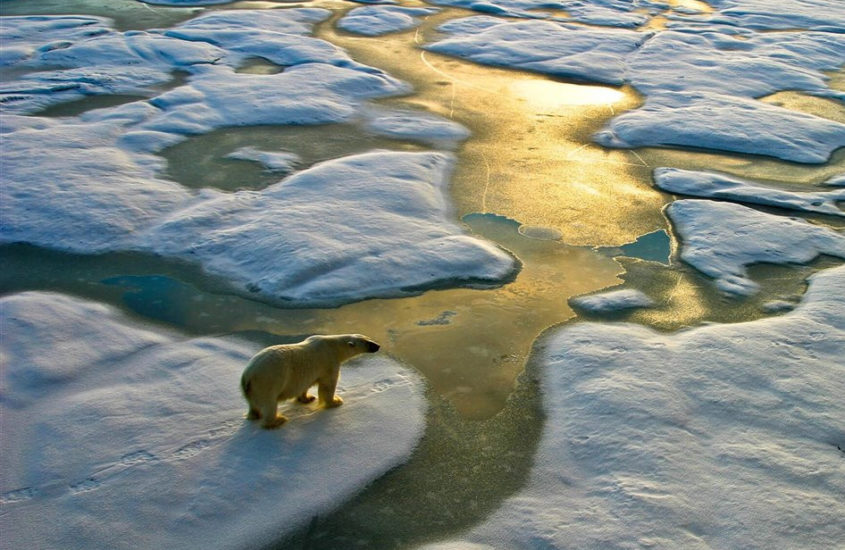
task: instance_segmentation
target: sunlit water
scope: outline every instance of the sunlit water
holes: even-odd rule
[[[538,365],[529,360],[544,330],[576,317],[568,298],[620,284],[645,291],[660,304],[654,309],[624,312],[595,319],[634,320],[666,331],[703,322],[734,322],[763,317],[763,304],[770,299],[798,300],[809,274],[832,263],[824,259],[804,267],[755,267],[751,273],[763,290],[752,298],[737,301],[720,296],[710,281],[677,261],[678,245],[661,209],[672,198],[651,187],[651,171],[657,166],[720,170],[800,189],[844,171],[845,155],[840,150],[826,166],[805,166],[754,157],[663,149],[609,150],[591,144],[591,135],[612,116],[642,103],[634,90],[559,81],[524,72],[492,68],[421,51],[419,45],[436,38],[436,25],[469,12],[448,9],[427,19],[420,29],[379,38],[363,38],[334,30],[334,18],[320,26],[316,34],[348,50],[356,60],[384,69],[415,86],[413,95],[385,100],[385,104],[432,111],[469,127],[473,136],[457,151],[458,163],[450,191],[456,214],[470,232],[500,244],[520,259],[523,268],[513,282],[496,289],[433,290],[414,297],[364,301],[332,309],[281,309],[233,294],[226,282],[207,277],[197,267],[139,254],[72,255],[20,245],[0,247],[2,292],[32,289],[57,290],[111,303],[142,319],[198,334],[238,334],[266,344],[299,340],[304,335],[323,332],[362,332],[382,342],[386,352],[419,370],[429,383],[431,408],[426,435],[412,458],[327,518],[319,518],[281,547],[399,547],[447,536],[482,519],[525,481],[542,427]],[[295,152],[302,158],[296,168],[371,149],[422,150],[432,147],[425,142],[377,137],[352,124],[308,127],[267,127],[224,129],[190,139],[164,152],[168,177],[190,188],[214,187],[225,191],[266,187],[283,176],[224,156],[242,146]],[[151,7],[132,0],[104,1],[84,0],[10,1],[1,3],[2,13],[86,13],[112,17],[120,29],[171,26],[203,10]],[[842,121],[845,117],[839,103],[793,93],[780,93],[764,100]],[[88,99],[50,108],[42,116],[73,116],[90,109],[140,99],[128,96]],[[270,73],[280,69],[257,58],[239,69],[245,72]],[[269,8],[296,3],[240,2],[226,8]],[[670,5],[705,11],[706,5],[696,0],[674,0]],[[335,8],[339,14],[353,4],[329,1],[307,4]]]

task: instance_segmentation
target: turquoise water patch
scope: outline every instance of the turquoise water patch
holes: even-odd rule
[[[660,263],[664,265],[669,265],[671,254],[671,239],[669,235],[665,230],[661,229],[638,237],[635,242],[616,247],[600,247],[596,249],[600,253],[608,255],[611,257],[624,257],[637,258],[642,260]]]

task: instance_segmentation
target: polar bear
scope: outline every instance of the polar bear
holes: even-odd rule
[[[379,350],[379,344],[360,334],[343,334],[339,335],[316,335],[296,344],[277,345],[265,348],[252,357],[244,371],[241,380],[241,388],[249,405],[248,420],[261,419],[263,428],[277,428],[287,421],[286,417],[277,413],[277,402],[296,397],[300,403],[310,403],[316,398],[308,393],[309,388],[317,384],[320,404],[326,407],[336,407],[342,404],[342,399],[335,395],[341,363],[361,353],[373,353]]]

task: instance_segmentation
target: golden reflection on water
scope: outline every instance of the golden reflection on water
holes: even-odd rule
[[[588,249],[568,246],[556,241],[534,239],[519,234],[517,222],[496,216],[473,215],[466,220],[476,234],[491,239],[512,251],[524,262],[524,268],[513,283],[492,290],[456,289],[433,291],[411,298],[369,300],[352,304],[333,310],[277,311],[264,318],[256,325],[254,318],[245,318],[247,325],[232,329],[257,329],[289,335],[306,315],[311,319],[307,328],[311,332],[362,332],[382,343],[385,351],[410,364],[424,374],[434,391],[450,400],[460,414],[468,418],[487,418],[500,411],[513,388],[515,378],[522,370],[534,340],[545,328],[575,316],[566,301],[571,296],[618,284],[621,271],[619,264]],[[291,315],[298,320],[293,325]]]
[[[591,136],[613,115],[641,104],[641,99],[628,87],[618,88],[560,82],[540,75],[484,66],[421,50],[418,45],[438,39],[435,26],[462,13],[455,10],[445,10],[440,14],[428,18],[419,31],[395,34],[375,40],[336,31],[330,23],[320,27],[318,35],[350,51],[354,58],[381,68],[413,84],[415,95],[386,102],[426,109],[452,119],[470,128],[473,136],[461,148],[451,193],[459,215],[475,212],[500,213],[527,225],[556,228],[566,244],[611,246],[632,242],[638,236],[667,226],[660,212],[665,199],[648,185],[651,169],[634,151],[604,149],[591,145]]]

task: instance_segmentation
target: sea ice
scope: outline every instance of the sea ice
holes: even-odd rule
[[[32,29],[30,43],[22,31],[8,32],[18,46],[31,45],[23,66],[32,67],[46,62],[34,53],[45,43],[61,38],[63,60],[74,68],[56,73],[81,82],[114,63],[124,63],[136,70],[189,70],[185,83],[146,100],[86,112],[78,117],[48,118],[26,117],[4,112],[3,135],[0,242],[22,242],[81,253],[143,250],[200,263],[210,273],[230,277],[236,287],[257,297],[307,304],[335,304],[375,296],[393,296],[434,286],[460,284],[499,284],[513,275],[518,263],[501,249],[467,234],[453,221],[443,193],[453,160],[440,154],[402,155],[383,152],[329,162],[269,189],[228,195],[206,189],[195,193],[161,177],[166,162],[155,153],[189,136],[228,126],[354,121],[378,134],[452,147],[469,134],[462,126],[432,114],[381,108],[365,100],[407,92],[409,87],[380,70],[354,62],[339,48],[308,35],[314,23],[328,17],[327,10],[294,8],[282,10],[240,10],[209,13],[164,32],[115,32],[97,18],[21,18],[21,25]],[[238,73],[236,67],[253,56],[288,65],[283,72],[266,75]],[[312,189],[296,184],[307,180]]]
[[[660,333],[634,324],[579,323],[559,330],[542,345],[543,393],[546,415],[543,434],[528,485],[461,540],[427,546],[427,550],[467,548],[689,548],[831,548],[845,538],[845,450],[845,400],[845,291],[845,266],[815,274],[803,302],[791,313],[752,322],[706,326],[673,334]]]
[[[667,92],[649,96],[643,107],[620,115],[594,136],[595,141],[604,146],[628,148],[651,146],[670,146],[703,148],[724,151],[771,156],[785,160],[804,163],[825,163],[833,151],[845,145],[845,124],[767,104],[756,100],[707,92]]]
[[[827,30],[840,33],[845,26],[845,4],[836,0],[781,0],[774,2],[767,0],[709,0],[707,1],[719,10],[712,14],[702,16],[698,19],[709,24],[723,24],[759,30],[781,30],[808,29]]]
[[[82,253],[95,253],[129,248],[140,230],[153,224],[164,214],[193,199],[191,194],[179,184],[155,177],[163,162],[159,157],[126,151],[115,144],[121,138],[122,126],[101,122],[88,123],[4,114],[1,121],[3,142],[0,166],[3,182],[0,188],[0,243],[25,242],[41,246]]]
[[[158,254],[201,262],[208,271],[227,278],[243,291],[258,292],[267,299],[302,304],[333,304],[366,297],[394,296],[433,285],[458,283],[495,284],[513,275],[518,266],[513,258],[498,247],[464,234],[459,226],[448,221],[450,209],[444,195],[454,159],[446,153],[413,153],[377,151],[329,161],[309,168],[263,190],[213,194],[185,211],[177,211],[140,237],[142,246]]]
[[[820,192],[793,192],[777,189],[750,181],[718,173],[667,168],[659,168],[654,171],[654,184],[665,192],[699,197],[730,200],[736,202],[765,205],[806,212],[813,212],[837,216],[845,216],[845,212],[837,206],[837,202],[845,201],[845,189]]]
[[[609,29],[600,30],[548,21],[519,21],[515,22],[484,16],[476,16],[443,25],[437,29],[453,36],[424,46],[430,51],[464,58],[487,65],[512,67],[551,75],[614,84],[623,84],[625,76],[625,58],[648,38],[651,34],[625,30]]]
[[[4,462],[0,474],[0,524],[4,546],[54,548],[260,548],[338,506],[377,477],[407,459],[424,431],[425,399],[419,377],[384,354],[357,359],[343,368],[339,392],[345,399],[343,407],[326,411],[291,403],[283,405],[292,420],[279,430],[266,431],[244,418],[246,404],[239,390],[240,373],[258,346],[230,337],[190,337],[138,325],[112,308],[57,294],[30,292],[1,298],[3,372],[0,381],[0,450]]]
[[[337,26],[343,30],[368,36],[378,36],[393,32],[397,32],[414,28],[422,22],[418,18],[439,12],[438,8],[418,8],[395,6],[366,6],[353,9],[338,21]]]
[[[822,253],[845,258],[845,236],[829,228],[813,224],[797,218],[788,218],[765,213],[737,204],[704,200],[677,200],[665,208],[682,242],[681,258],[703,273],[716,279],[716,285],[725,293],[736,295],[752,295],[759,287],[747,277],[746,266],[762,262],[780,264],[810,262]]]
[[[470,136],[469,130],[459,123],[426,112],[406,110],[391,110],[381,108],[366,111],[367,122],[366,126],[369,131],[376,134],[398,139],[406,139],[422,141],[444,149],[452,149]]]
[[[838,95],[828,87],[828,78],[823,71],[837,70],[845,57],[845,35],[834,33],[810,32],[760,34],[739,38],[716,32],[678,32],[666,31],[658,33],[627,58],[628,75],[627,80],[641,92],[649,95],[669,91],[700,91],[749,97],[760,97],[782,90],[801,90],[820,95]]]
[[[614,312],[627,309],[650,307],[654,306],[654,301],[641,291],[634,289],[622,289],[583,296],[574,297],[569,300],[570,305],[582,310],[598,314]]]

